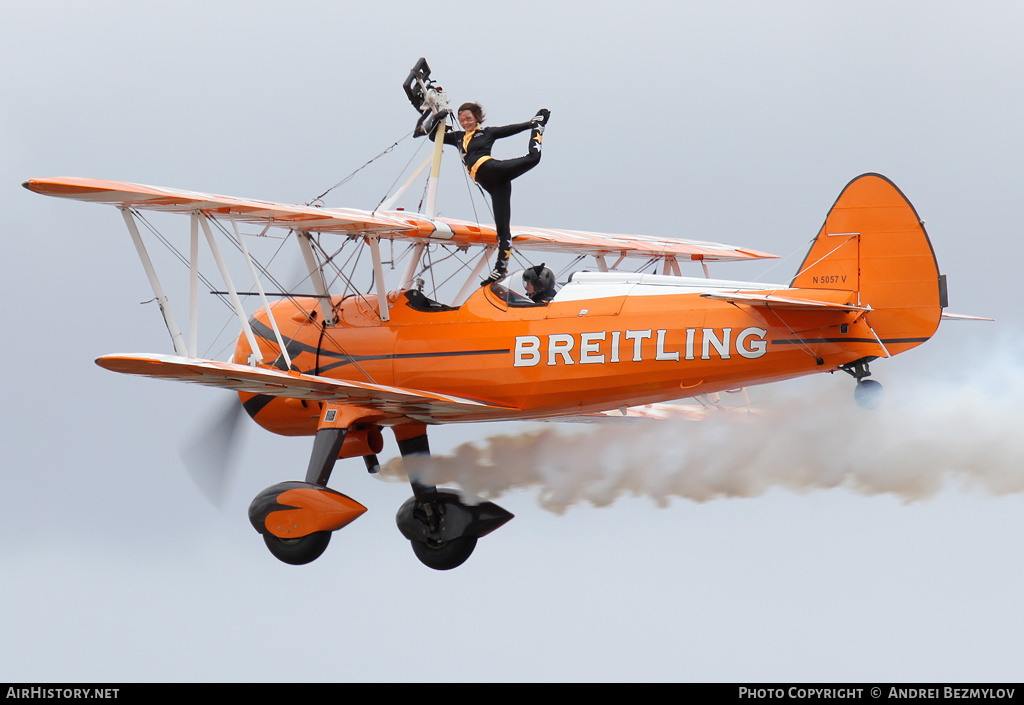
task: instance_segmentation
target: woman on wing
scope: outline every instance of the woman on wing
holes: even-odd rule
[[[550,114],[547,109],[541,109],[533,119],[527,122],[503,126],[483,127],[484,112],[478,103],[465,103],[459,107],[457,117],[463,130],[445,133],[444,142],[457,147],[461,152],[464,164],[471,177],[490,194],[499,244],[499,249],[495,266],[483,285],[496,282],[505,276],[511,251],[510,214],[511,184],[513,180],[538,164],[540,160],[542,135]],[[516,134],[531,129],[528,154],[515,159],[498,160],[491,157],[491,149],[495,140]]]

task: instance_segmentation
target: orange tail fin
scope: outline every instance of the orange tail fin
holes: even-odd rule
[[[790,286],[808,289],[845,289],[858,292],[858,302],[871,308],[864,319],[891,355],[909,349],[929,339],[937,328],[945,301],[945,282],[939,271],[929,238],[916,211],[900,190],[885,177],[877,174],[864,174],[850,181],[834,204]]]

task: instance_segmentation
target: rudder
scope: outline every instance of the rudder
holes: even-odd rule
[[[931,337],[938,325],[944,301],[944,289],[929,238],[916,211],[900,190],[887,177],[871,173],[856,177],[846,186],[833,206],[790,286],[807,289],[846,289],[858,292],[858,303],[872,307],[865,319],[891,355],[912,348]]]

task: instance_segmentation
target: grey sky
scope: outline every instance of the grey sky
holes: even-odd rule
[[[903,190],[925,221],[956,312],[995,316],[998,324],[946,323],[925,346],[872,368],[897,401],[903,388],[947,390],[948,418],[993,413],[988,424],[952,423],[894,456],[906,461],[934,443],[1013,474],[1021,468],[1013,421],[1022,415],[1018,270],[1024,252],[1016,206],[1021,194],[1024,8],[1017,2],[519,3],[447,5],[434,24],[424,3],[188,2],[11,3],[0,28],[0,198],[9,223],[2,268],[7,297],[4,429],[6,517],[15,538],[0,551],[8,578],[0,592],[0,681],[260,680],[909,680],[1019,680],[1024,626],[1021,494],[997,497],[957,478],[922,502],[839,489],[798,492],[772,487],[756,498],[656,503],[648,495],[554,514],[539,507],[537,488],[512,491],[499,500],[517,519],[482,542],[466,566],[447,574],[421,567],[393,523],[409,488],[368,477],[359,461],[341,462],[331,484],[370,508],[310,567],[292,569],[271,558],[245,518],[248,501],[265,486],[303,474],[310,440],[274,437],[253,427],[223,513],[210,508],[182,471],[176,450],[224,398],[214,390],[122,377],[93,365],[95,356],[118,351],[171,351],[139,264],[116,210],[35,196],[19,186],[29,176],[89,176],[288,202],[307,202],[409,131],[416,118],[399,86],[417,57],[426,56],[454,102],[479,100],[494,124],[522,121],[544,106],[552,110],[542,165],[515,183],[513,223],[708,239],[792,256],[765,278],[787,281],[844,184],[863,171],[883,172]],[[409,141],[326,199],[329,205],[373,208],[418,146]],[[795,388],[824,415],[850,413],[852,379],[820,377]],[[455,159],[448,159],[439,205],[452,217],[473,217]],[[519,426],[444,427],[430,436],[436,453]],[[766,267],[720,265],[712,275],[745,280]],[[397,452],[388,435],[384,458]]]

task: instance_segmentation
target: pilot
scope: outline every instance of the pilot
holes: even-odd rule
[[[555,277],[551,269],[546,267],[544,263],[528,268],[523,273],[523,284],[528,297],[535,303],[548,303],[553,299],[556,293],[555,288]]]
[[[485,117],[482,107],[476,103],[465,103],[459,107],[457,115],[459,123],[463,129],[446,133],[444,139],[445,144],[456,146],[462,155],[465,167],[471,176],[491,197],[499,245],[495,267],[482,285],[498,281],[505,276],[511,251],[510,215],[511,181],[539,164],[541,156],[542,135],[550,114],[547,109],[541,109],[531,121],[504,126],[482,127]],[[517,134],[531,129],[528,154],[515,159],[498,160],[491,157],[491,149],[495,140]]]

